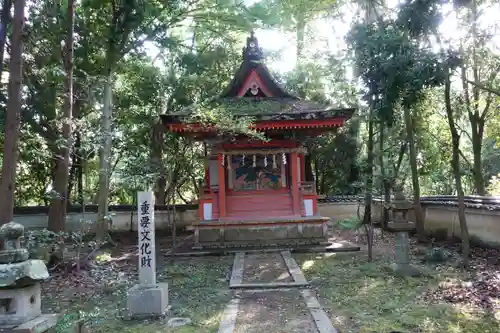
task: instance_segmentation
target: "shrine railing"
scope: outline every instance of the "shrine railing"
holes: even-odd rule
[[[299,189],[302,194],[315,194],[316,192],[315,183],[312,181],[303,181],[299,183]]]

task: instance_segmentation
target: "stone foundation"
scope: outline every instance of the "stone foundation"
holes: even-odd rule
[[[286,220],[278,220],[262,222],[252,221],[240,221],[200,223],[190,227],[194,232],[195,248],[232,247],[242,247],[253,246],[260,247],[282,245],[321,244],[327,242],[328,238],[327,228],[329,219],[327,218],[317,217],[312,219]]]
[[[144,318],[158,316],[162,316],[166,314],[168,310],[168,283],[159,283],[154,287],[147,287],[139,285],[136,285],[128,291],[127,300],[127,305],[129,312],[129,316],[132,318]]]

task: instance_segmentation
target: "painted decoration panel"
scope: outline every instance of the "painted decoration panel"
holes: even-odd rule
[[[233,178],[232,186],[234,191],[261,190],[265,190],[280,189],[282,186],[282,174],[281,170],[282,166],[282,162],[279,156],[274,157],[271,155],[267,157],[267,163],[265,157],[266,156],[255,156],[255,162],[254,160],[254,156],[244,156],[232,156],[231,170]]]

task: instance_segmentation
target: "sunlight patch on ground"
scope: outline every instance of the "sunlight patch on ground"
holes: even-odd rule
[[[203,326],[207,326],[218,325],[221,319],[222,312],[220,311],[208,318],[202,322]]]
[[[430,318],[426,317],[422,322],[422,328],[424,332],[435,333],[433,332],[438,332],[438,328],[436,325]]]
[[[110,253],[106,252],[105,252],[96,256],[95,260],[98,262],[107,262],[112,260],[113,259]]]
[[[366,279],[364,283],[364,286],[359,290],[359,294],[369,295],[375,289],[382,287],[383,284],[382,281],[375,280],[371,279]]]
[[[314,260],[308,260],[304,262],[302,266],[302,270],[306,270],[311,269],[315,262]]]

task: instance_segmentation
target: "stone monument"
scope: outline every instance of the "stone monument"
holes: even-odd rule
[[[35,332],[39,333],[44,332],[55,326],[58,320],[58,315],[52,314],[41,314],[41,291],[40,282],[49,277],[47,269],[43,261],[36,259],[29,259],[29,254],[27,249],[21,247],[21,239],[24,235],[24,226],[13,222],[0,226],[0,237],[3,241],[3,247],[0,251],[0,332],[20,332],[24,333]]]
[[[413,204],[406,199],[401,188],[396,188],[395,198],[392,204],[392,220],[388,224],[388,229],[395,232],[395,263],[391,265],[391,269],[396,275],[405,276],[417,276],[421,275],[421,271],[410,264],[409,247],[409,232],[415,229],[415,223],[409,221],[409,213],[413,208]]]
[[[138,192],[138,259],[139,283],[129,290],[127,302],[130,317],[137,318],[166,315],[168,308],[168,283],[157,283],[156,278],[156,266],[155,233],[154,209],[155,201],[153,192]]]

